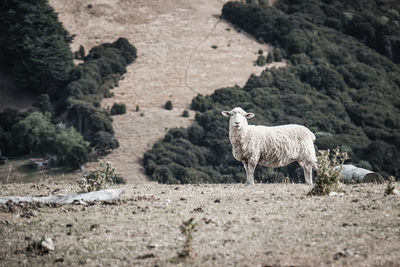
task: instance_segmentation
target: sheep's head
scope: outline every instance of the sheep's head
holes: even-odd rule
[[[242,108],[238,107],[236,107],[230,111],[222,111],[222,114],[227,117],[230,117],[230,129],[235,130],[239,130],[248,125],[247,120],[255,116],[255,114],[253,113],[249,113],[245,112]]]

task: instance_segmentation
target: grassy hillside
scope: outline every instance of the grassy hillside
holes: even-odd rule
[[[335,29],[317,19],[321,14],[313,9],[319,5],[343,15],[342,6],[351,6],[342,1],[304,1],[304,6],[295,1],[285,1],[277,5],[280,9],[258,4],[246,4],[235,2],[225,4],[222,13],[223,17],[254,36],[261,42],[272,43],[276,48],[274,55],[283,54],[291,64],[288,68],[266,70],[259,76],[251,76],[244,87],[223,88],[208,96],[199,96],[192,100],[192,108],[197,111],[196,124],[187,129],[173,129],[145,155],[144,162],[147,173],[153,180],[169,183],[223,182],[243,181],[244,172],[240,163],[233,159],[228,138],[228,121],[222,117],[219,111],[239,106],[257,115],[250,123],[256,124],[275,125],[290,123],[298,123],[309,127],[317,136],[316,145],[318,149],[331,149],[338,146],[349,153],[351,163],[386,174],[398,175],[399,171],[400,131],[400,102],[397,96],[400,90],[400,67],[385,56],[365,44],[365,37],[355,38],[344,30]],[[277,171],[260,167],[256,171],[256,179],[260,181],[271,181],[282,180],[287,174],[295,181],[302,180],[302,174],[297,164],[292,164]],[[357,8],[360,17],[365,12],[373,13],[373,9]],[[352,19],[347,17],[347,26],[355,23]],[[391,32],[399,35],[398,28],[392,27]],[[374,13],[379,16],[383,11]],[[397,8],[393,3],[390,7]]]

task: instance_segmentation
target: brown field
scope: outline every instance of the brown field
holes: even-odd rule
[[[0,261],[2,266],[45,266],[56,265],[75,266],[79,265],[98,266],[170,266],[174,265],[187,266],[383,266],[400,266],[400,207],[399,196],[382,196],[386,185],[360,184],[344,186],[344,196],[306,197],[309,187],[301,184],[258,184],[252,187],[240,184],[200,185],[162,185],[154,183],[143,183],[139,185],[125,185],[126,191],[121,200],[83,205],[66,205],[54,207],[20,206],[0,206],[0,233],[2,241],[0,247]],[[52,193],[63,194],[77,192],[77,187],[69,183],[49,181],[33,184],[13,184],[1,185],[1,195],[46,195]],[[182,251],[185,238],[180,232],[179,227],[188,218],[193,218],[197,226],[192,245],[193,256],[185,259],[177,258],[178,253]],[[55,250],[39,256],[37,250],[29,253],[25,250],[34,240],[38,240],[45,234],[54,241]]]

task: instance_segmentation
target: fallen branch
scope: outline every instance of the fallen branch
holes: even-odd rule
[[[365,182],[382,183],[385,181],[383,177],[379,173],[373,172],[369,170],[361,168],[351,165],[343,165],[341,172],[343,176],[343,182],[346,183],[350,183],[359,182],[357,183]]]
[[[52,195],[45,197],[17,197],[13,196],[7,197],[0,197],[0,204],[4,204],[10,200],[17,203],[20,202],[39,202],[50,203],[69,204],[75,201],[99,201],[110,200],[114,199],[119,198],[124,191],[124,189],[105,189],[107,190],[102,190],[72,195]]]

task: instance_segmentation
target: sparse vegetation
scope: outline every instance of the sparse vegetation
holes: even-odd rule
[[[185,237],[185,242],[182,251],[179,252],[178,255],[179,258],[184,258],[193,257],[194,253],[192,245],[193,241],[193,233],[197,231],[196,226],[197,228],[197,223],[194,222],[194,218],[190,218],[189,220],[185,221],[183,221],[181,226],[180,227],[181,234]]]
[[[216,49],[219,47],[216,45],[212,45],[211,48]]]
[[[340,152],[340,149],[338,147],[333,150],[333,154],[330,153],[330,150],[319,150],[317,158],[318,174],[316,180],[315,185],[309,193],[309,195],[328,195],[332,192],[336,192],[340,190],[340,183],[342,179],[341,171],[344,163],[348,158],[347,152]]]

